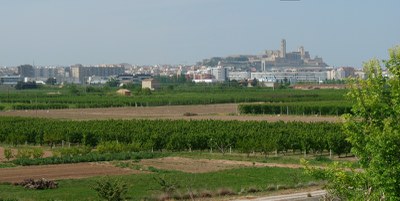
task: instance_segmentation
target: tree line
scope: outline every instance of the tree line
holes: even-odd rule
[[[52,146],[70,143],[95,147],[99,145],[104,147],[104,143],[112,142],[130,147],[137,151],[184,151],[199,150],[216,151],[224,153],[232,150],[247,153],[259,152],[267,155],[275,152],[284,153],[319,153],[330,150],[339,155],[349,152],[351,147],[346,140],[339,123],[317,122],[313,123],[297,122],[275,122],[241,121],[199,120],[194,121],[180,120],[106,120],[72,121],[44,119],[13,117],[0,117],[0,142],[15,145],[27,143]]]

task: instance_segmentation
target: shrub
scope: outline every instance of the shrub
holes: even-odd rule
[[[105,141],[107,142],[102,142],[98,144],[96,148],[99,153],[116,153],[124,151],[124,146],[116,141]]]
[[[162,191],[166,193],[170,194],[174,192],[175,192],[176,189],[179,188],[179,185],[174,182],[166,180],[164,177],[153,177],[160,186],[161,187],[161,191]]]
[[[81,146],[79,147],[61,148],[56,150],[54,154],[54,155],[63,157],[68,156],[70,157],[79,156],[85,155],[91,152],[91,148],[88,146]]]
[[[18,159],[28,159],[30,158],[32,154],[32,150],[30,149],[25,148],[21,149],[18,149],[18,151],[16,157]]]
[[[97,193],[99,197],[109,201],[120,201],[124,200],[125,197],[128,189],[128,187],[126,183],[121,181],[118,179],[103,178],[103,179],[98,180],[93,188]]]
[[[35,158],[40,158],[44,155],[44,151],[40,148],[33,148],[31,154],[32,152],[32,157]]]
[[[9,161],[13,156],[12,150],[9,148],[5,148],[4,150],[4,154],[5,158]]]

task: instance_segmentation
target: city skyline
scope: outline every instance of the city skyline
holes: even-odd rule
[[[358,67],[371,58],[385,59],[389,48],[399,44],[400,27],[393,25],[400,16],[396,9],[400,6],[400,2],[392,0],[382,2],[369,0],[365,1],[328,1],[304,0],[300,1],[258,0],[251,1],[227,0],[214,1],[210,0],[171,0],[167,2],[159,0],[113,1],[100,0],[74,1],[52,1],[48,0],[32,1],[19,0],[4,3],[0,9],[1,16],[0,21],[2,47],[0,51],[0,66],[17,66],[23,64],[52,65],[71,65],[76,63],[89,64],[109,63],[154,64],[192,64],[206,58],[242,54],[258,54],[268,49],[279,49],[279,41],[284,38],[289,42],[287,49],[291,51],[303,46],[315,56],[323,57],[329,66],[351,66]]]

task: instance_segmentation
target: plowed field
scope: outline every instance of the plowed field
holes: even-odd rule
[[[233,120],[246,121],[250,120],[259,121],[293,121],[316,122],[324,121],[335,122],[341,121],[339,117],[331,116],[299,116],[277,115],[237,115],[237,104],[216,104],[214,105],[196,105],[174,106],[142,107],[101,108],[77,109],[45,110],[24,110],[0,112],[0,116],[13,116],[36,117],[47,118],[68,119],[79,120],[102,119],[188,119],[204,119],[227,120]],[[184,116],[185,113],[190,113],[197,114],[194,116]]]
[[[108,163],[79,163],[77,164],[68,164],[52,165],[30,166],[24,166],[12,168],[0,168],[0,182],[18,182],[22,181],[27,178],[40,179],[42,178],[55,180],[60,179],[71,179],[84,178],[103,175],[115,175],[132,174],[142,172],[137,170],[125,169],[116,167]]]

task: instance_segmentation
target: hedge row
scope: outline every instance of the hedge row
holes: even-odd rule
[[[45,104],[23,104],[19,103],[21,104],[14,104],[12,105],[12,109],[17,110],[38,110],[55,109],[65,109],[69,108],[69,105],[67,104],[57,104],[53,103]]]
[[[104,153],[104,154],[96,152],[92,152],[87,154],[82,155],[68,156],[70,155],[58,157],[56,156],[44,158],[35,158],[37,159],[29,158],[21,158],[13,160],[12,163],[19,165],[25,166],[34,165],[57,164],[77,163],[84,162],[110,161],[117,160],[134,160],[147,159],[161,157],[164,155],[161,153],[137,152],[132,152],[110,153]]]
[[[342,115],[347,113],[351,113],[351,105],[342,104],[334,103],[327,104],[321,103],[311,102],[309,103],[279,103],[257,104],[242,104],[238,106],[238,108],[241,114],[277,114],[298,115]]]

